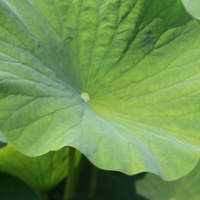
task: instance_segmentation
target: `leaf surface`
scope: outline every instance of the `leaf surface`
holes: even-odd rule
[[[73,146],[87,156],[94,164],[103,169],[121,171],[127,174],[132,174],[147,171],[155,173],[167,180],[176,179],[184,175],[195,166],[199,158],[200,134],[200,111],[200,70],[199,66],[200,40],[200,28],[197,22],[191,18],[184,8],[180,0],[82,0],[5,0],[0,2],[0,125],[0,129],[9,141],[20,151],[29,155],[40,155],[52,150],[56,150],[66,146]],[[85,102],[81,97],[86,97],[91,101]],[[86,92],[89,96],[81,95]]]

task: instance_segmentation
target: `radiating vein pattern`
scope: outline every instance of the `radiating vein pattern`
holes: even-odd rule
[[[167,180],[176,179],[184,175],[194,167],[199,158],[200,134],[200,58],[200,29],[198,23],[191,18],[179,0],[27,0],[0,0],[0,129],[9,141],[19,150],[29,155],[40,155],[52,150],[57,150],[64,146],[72,146],[78,149],[83,153],[97,166],[104,169],[121,171],[128,174],[134,174],[143,171],[149,171],[157,174]]]

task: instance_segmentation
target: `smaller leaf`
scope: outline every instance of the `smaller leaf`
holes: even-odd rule
[[[200,20],[200,11],[199,13],[200,9],[200,0],[182,0],[183,3],[187,11],[195,18],[199,20]]]
[[[44,155],[37,157],[29,157],[21,153],[13,147],[10,143],[6,144],[7,143],[1,143],[5,145],[0,148],[0,171],[13,175],[19,178],[34,189],[38,193],[45,192],[49,190],[63,179],[67,175],[68,169],[68,147],[66,147],[54,152],[50,152]],[[79,161],[81,156],[80,152],[76,151],[76,165]]]
[[[137,181],[136,184],[136,189],[138,193],[139,194],[144,197],[150,200],[199,200],[200,198],[200,187],[199,183],[200,175],[200,161],[197,166],[196,166],[194,170],[184,177],[175,181],[171,181],[167,182],[168,181],[163,181],[161,178],[156,175],[149,173],[141,180]]]

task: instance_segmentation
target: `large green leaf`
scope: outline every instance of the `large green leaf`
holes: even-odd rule
[[[46,192],[58,183],[67,175],[68,169],[68,148],[66,147],[62,149],[55,152],[50,152],[44,155],[37,157],[29,157],[18,152],[9,142],[4,148],[0,148],[0,171],[11,174],[19,178],[33,188],[36,192],[41,193]],[[80,152],[76,151],[76,166],[80,159]],[[1,139],[1,132],[0,137]]]
[[[200,50],[200,28],[197,22],[187,13],[180,0],[50,0],[2,0],[0,4],[0,123],[0,129],[9,141],[20,151],[28,155],[40,155],[52,150],[56,150],[68,145],[77,148],[83,153],[97,166],[104,169],[121,171],[127,174],[133,174],[145,171],[153,172],[167,180],[176,179],[184,175],[194,167],[199,159],[200,133],[200,66],[199,56]]]
[[[162,180],[162,179],[155,175],[148,173],[149,174],[144,177],[144,179],[137,181],[136,184],[137,192],[141,195],[145,197],[149,200],[199,200],[200,198],[200,187],[199,183],[200,175],[200,161],[197,166],[196,166],[194,170],[184,177],[178,180],[174,181],[167,182]]]

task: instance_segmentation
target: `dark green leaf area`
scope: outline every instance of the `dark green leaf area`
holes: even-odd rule
[[[0,173],[0,199],[3,200],[40,200],[33,190],[23,182],[17,178],[8,174]]]
[[[65,179],[63,180],[59,183],[53,188],[49,191],[49,196],[51,200],[63,200],[63,198],[64,190],[66,181]]]
[[[98,174],[97,187],[95,195],[94,200],[145,200],[147,199],[136,194],[135,187],[135,181],[142,178],[144,175],[144,173],[133,176],[129,176],[119,172],[109,171],[99,170]],[[81,175],[75,200],[87,200],[90,186],[91,174],[92,164],[88,161],[87,161],[84,167]]]
[[[137,174],[139,175],[129,176],[118,172],[110,171],[99,170],[98,174],[97,187],[93,200],[147,200],[147,199],[137,194],[136,195],[135,185],[135,181],[142,179],[144,177],[145,173]],[[90,187],[91,179],[92,164],[87,160],[86,160],[85,164],[82,170],[77,189],[75,197],[73,200],[87,200],[91,199],[88,197]],[[49,192],[49,194],[50,200],[63,200],[63,196],[65,183],[65,180],[62,181]]]
[[[1,142],[0,140],[0,149],[6,147],[7,143]]]

